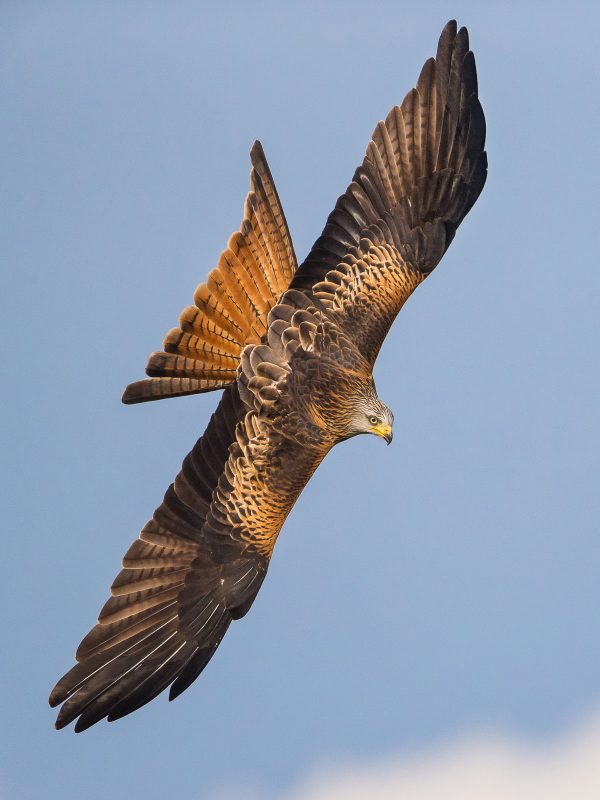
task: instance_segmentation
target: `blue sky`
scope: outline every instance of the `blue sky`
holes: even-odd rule
[[[5,3],[1,36],[3,192],[1,325],[6,326],[2,432],[4,511],[1,799],[10,800],[120,798],[130,785],[147,800],[174,794],[201,800],[256,786],[277,797],[313,768],[395,755],[404,758],[475,732],[493,730],[539,743],[585,719],[600,700],[599,424],[598,331],[600,215],[598,209],[598,13],[591,4],[372,3]],[[92,625],[125,550],[151,514],[217,402],[211,394],[130,408],[118,402],[124,385],[137,377],[239,223],[248,183],[249,149],[255,137],[263,141],[300,259],[305,255],[359,162],[373,127],[413,84],[449,16],[469,27],[488,126],[489,183],[439,268],[408,302],[384,346],[375,373],[380,395],[396,413],[393,447],[366,436],[339,446],[320,468],[285,525],[268,577],[250,614],[230,631],[202,678],[173,705],[163,696],[114,726],[103,723],[82,735],[56,731],[45,698],[57,678],[71,665],[76,644]]]

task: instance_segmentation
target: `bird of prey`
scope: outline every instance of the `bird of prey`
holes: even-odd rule
[[[211,658],[231,623],[247,614],[266,575],[276,539],[289,512],[315,470],[334,445],[355,435],[369,433],[391,442],[393,414],[377,395],[372,370],[381,346],[394,319],[411,293],[434,270],[486,181],[485,122],[478,96],[475,62],[466,31],[451,20],[441,34],[436,56],[425,63],[416,85],[376,128],[362,161],[303,264],[298,266],[284,214],[260,143],[251,148],[251,184],[240,229],[232,235],[215,268],[195,291],[194,304],[183,310],[178,327],[167,333],[162,351],[151,354],[145,371],[149,377],[128,386],[122,400],[129,404],[223,389],[218,407],[153,516],[130,547],[96,624],[79,645],[76,664],[57,684],[50,696],[51,706],[62,704],[55,726],[60,729],[76,719],[75,731],[82,731],[105,717],[113,721],[141,707],[169,686],[172,700],[195,680]]]

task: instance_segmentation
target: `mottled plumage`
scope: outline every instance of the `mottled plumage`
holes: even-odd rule
[[[285,218],[260,144],[252,147],[251,191],[247,198],[240,231],[233,235],[206,283],[197,288],[193,304],[182,312],[179,327],[167,333],[163,351],[150,355],[146,379],[128,386],[122,399],[128,404],[224,388],[222,398],[204,433],[184,461],[181,470],[150,521],[127,552],[98,622],[78,646],[77,663],[58,683],[49,698],[52,705],[63,704],[56,723],[59,729],[77,718],[75,730],[83,730],[104,717],[114,720],[146,703],[169,685],[171,699],[188,687],[209,661],[231,622],[247,613],[266,575],[275,542],[288,513],[323,458],[336,443],[360,433],[373,433],[391,441],[393,416],[377,395],[371,371],[388,329],[407,298],[438,264],[461,222],[481,192],[486,178],[485,121],[478,99],[474,56],[469,50],[467,32],[450,21],[442,33],[436,58],[426,61],[415,89],[377,125],[364,159],[302,266],[297,264]]]

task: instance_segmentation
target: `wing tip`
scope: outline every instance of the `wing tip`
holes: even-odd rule
[[[457,23],[456,19],[452,18],[446,23],[441,32],[439,39],[439,43],[440,47],[447,42],[450,43],[453,41],[457,34]]]
[[[253,144],[250,151],[250,156],[252,165],[256,167],[260,163],[265,162],[265,155],[264,150],[262,144],[260,140],[256,139]]]

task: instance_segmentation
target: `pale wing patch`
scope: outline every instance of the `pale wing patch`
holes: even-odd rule
[[[358,248],[346,256],[336,269],[328,272],[323,281],[315,285],[313,293],[339,322],[343,330],[352,330],[352,340],[358,349],[370,363],[374,362],[390,326],[405,302],[425,276],[411,267],[402,257],[396,247],[390,244],[374,244],[370,239],[362,239]]]

